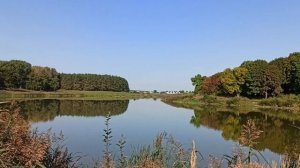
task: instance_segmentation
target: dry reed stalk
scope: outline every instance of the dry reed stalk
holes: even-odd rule
[[[154,159],[154,161],[149,159],[144,159],[146,160],[142,160],[136,168],[163,168],[163,167],[159,161],[155,161]],[[135,166],[133,167],[135,168]]]
[[[255,121],[250,119],[250,121],[249,119],[245,125],[243,125],[243,129],[242,131],[240,140],[242,144],[250,147],[251,149],[255,144],[259,143],[256,141],[260,136],[260,134],[264,131],[259,130],[256,126]]]
[[[191,160],[190,159],[191,168],[197,168],[197,160],[196,149],[194,140],[193,139],[192,145]]]

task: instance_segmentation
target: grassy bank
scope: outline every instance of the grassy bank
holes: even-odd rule
[[[287,120],[292,122],[296,121],[300,121],[300,107],[299,109],[300,103],[299,96],[292,95],[288,95],[282,96],[276,98],[262,99],[249,99],[241,97],[228,97],[210,96],[188,95],[179,95],[175,96],[171,96],[162,98],[163,102],[172,106],[177,107],[189,109],[193,109],[195,111],[207,112],[216,113],[221,113],[225,112],[238,115],[241,114],[253,114],[258,112],[270,117],[274,117],[280,119]]]
[[[0,100],[5,101],[5,100],[28,99],[73,99],[94,100],[126,100],[131,99],[152,98],[159,98],[159,94],[150,94],[138,93],[122,92],[100,91],[83,91],[65,90],[61,90],[53,92],[33,91],[27,90],[9,91],[5,90],[1,90],[0,93]]]
[[[191,109],[195,109],[200,108],[204,106],[216,106],[223,109],[228,108],[234,108],[254,110],[261,109],[287,110],[289,111],[300,112],[300,96],[294,95],[288,95],[280,96],[275,98],[261,99],[250,99],[243,97],[224,97],[209,95],[201,96],[203,95],[178,95],[176,96],[170,96],[162,98],[162,101],[166,103],[171,105],[178,106]]]

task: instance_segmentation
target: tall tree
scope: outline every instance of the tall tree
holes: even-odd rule
[[[4,87],[9,88],[25,88],[26,82],[27,79],[29,74],[31,71],[31,64],[28,63],[24,61],[16,60],[12,60],[10,61],[5,61],[1,63],[0,72],[2,75],[4,86]]]
[[[245,83],[248,72],[248,69],[241,67],[236,67],[238,68],[234,68],[233,71],[234,76],[237,84],[238,85],[238,89],[236,91],[237,96],[239,96],[242,91],[242,87]]]
[[[245,79],[245,83],[243,87],[243,92],[242,92],[245,96],[254,97],[264,96],[265,92],[264,90],[265,84],[266,72],[268,65],[267,61],[263,60],[257,60],[255,61],[246,61],[243,63],[242,63],[241,67],[246,68],[248,71],[247,75]]]
[[[290,71],[290,76],[289,80],[290,86],[290,90],[292,93],[296,93],[299,94],[300,92],[300,53],[298,52],[294,52],[296,53],[291,53],[288,58],[290,61],[290,66],[291,64]]]
[[[195,86],[194,93],[200,93],[202,89],[202,85],[205,78],[207,77],[203,76],[199,75],[201,74],[197,74],[197,75],[192,78],[191,77],[192,85]]]
[[[4,83],[4,75],[1,69],[2,69],[2,68],[5,63],[4,61],[0,61],[0,89],[5,88]]]
[[[276,96],[280,94],[283,90],[281,86],[282,84],[281,72],[276,65],[269,64],[265,72],[265,77],[263,81],[262,82],[263,86],[262,91],[266,99],[269,95],[274,96]]]
[[[278,74],[277,72],[277,76],[281,81],[281,88],[284,90],[281,90],[285,93],[290,93],[290,81],[291,75],[290,77],[291,66],[290,62],[288,58],[281,58],[283,57],[272,60],[269,64],[269,66],[276,68],[279,72]]]
[[[60,82],[59,75],[55,69],[54,68],[35,66],[33,66],[28,80],[26,84],[26,88],[29,89],[34,90],[53,91],[55,91],[59,89],[60,87]]]
[[[203,81],[202,90],[204,94],[219,94],[220,90],[221,81],[220,80],[220,73],[218,73],[213,75],[209,77],[208,77]]]
[[[221,74],[221,82],[222,90],[223,94],[229,95],[233,95],[237,93],[239,90],[239,86],[232,70],[231,69],[228,69],[224,70]]]
[[[244,85],[246,76],[248,72],[249,71],[245,68],[241,67],[237,67],[232,70],[231,69],[227,69],[223,72],[221,74],[221,80],[222,92],[227,95],[234,95],[239,96],[242,91],[242,85]]]

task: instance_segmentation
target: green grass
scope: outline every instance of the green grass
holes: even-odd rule
[[[192,109],[198,111],[207,111],[207,109],[212,109],[211,112],[227,112],[239,114],[247,114],[253,112],[259,112],[268,116],[280,119],[288,120],[293,122],[296,121],[300,121],[300,96],[294,95],[285,95],[274,98],[262,99],[250,99],[242,97],[226,97],[214,96],[208,97],[196,95],[185,97],[179,97],[179,96],[171,98],[166,98],[162,99],[163,102],[172,106],[181,108]]]
[[[261,100],[259,103],[260,106],[268,107],[272,107],[290,109],[299,110],[300,106],[300,96],[294,95],[284,95],[286,96],[281,96],[273,98],[265,99],[266,100]]]
[[[202,96],[200,95],[191,95],[187,96],[177,96],[171,97],[173,96],[165,97],[163,98],[163,102],[164,102],[171,105],[179,106],[192,109],[196,109],[202,106],[217,106],[223,108],[245,108],[253,110],[255,110],[259,108],[274,109],[290,110],[295,111],[300,111],[300,96],[294,95],[285,95],[273,98],[263,99],[250,99],[243,97],[225,97],[209,95]]]
[[[26,90],[13,91],[9,91],[1,90],[0,93],[0,100],[5,101],[5,100],[28,99],[70,99],[91,100],[126,100],[131,99],[152,98],[159,98],[160,94],[149,94],[137,93],[123,92],[101,91],[85,91],[65,90],[61,90],[53,92],[32,91]]]

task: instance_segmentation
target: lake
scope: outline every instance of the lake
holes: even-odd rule
[[[288,151],[300,153],[300,123],[296,120],[269,112],[264,113],[254,112],[241,113],[236,111],[230,112],[219,111],[211,107],[204,108],[200,110],[194,110],[175,107],[165,104],[159,100],[145,99],[139,100],[106,101],[84,100],[36,100],[22,101],[20,104],[24,117],[31,122],[33,128],[38,128],[39,131],[46,131],[50,128],[55,134],[63,133],[66,139],[64,143],[68,149],[72,152],[85,157],[81,161],[90,165],[93,161],[101,158],[103,149],[102,134],[105,127],[105,117],[109,112],[112,116],[110,123],[113,139],[112,151],[117,155],[118,149],[115,145],[123,133],[126,139],[126,150],[128,154],[132,146],[138,146],[152,144],[154,138],[158,133],[166,132],[182,143],[185,149],[190,149],[192,140],[195,140],[196,146],[205,159],[198,163],[205,166],[210,155],[221,157],[225,154],[231,154],[237,144],[242,128],[242,124],[245,124],[248,119],[254,119],[260,129],[264,131],[259,143],[254,147],[268,160],[280,160],[280,155]]]

